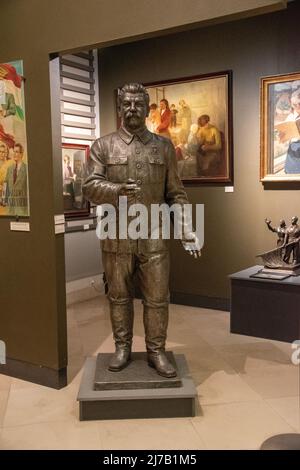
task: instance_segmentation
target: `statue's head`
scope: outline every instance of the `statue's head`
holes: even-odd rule
[[[297,224],[298,220],[298,217],[297,216],[293,216],[291,220],[291,221],[293,225]]]
[[[149,105],[149,95],[143,85],[136,83],[128,83],[130,84],[125,84],[122,88],[118,90],[118,113],[121,119],[123,126],[132,132],[141,128],[145,126],[145,120],[149,113],[150,108]]]
[[[281,228],[282,226],[282,228],[286,226],[286,224],[285,220],[281,219],[279,222]]]

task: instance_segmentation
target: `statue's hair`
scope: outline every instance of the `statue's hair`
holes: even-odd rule
[[[143,85],[138,83],[127,83],[129,84],[125,84],[122,88],[118,89],[118,105],[119,107],[124,97],[125,93],[140,93],[144,95],[147,106],[149,107],[149,102],[150,100],[149,95],[147,91]]]

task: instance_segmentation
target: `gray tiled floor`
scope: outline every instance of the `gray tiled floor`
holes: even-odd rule
[[[275,434],[299,431],[299,368],[290,362],[291,346],[284,343],[230,334],[228,313],[171,304],[168,348],[176,352],[185,354],[199,394],[196,418],[79,422],[76,398],[81,376],[81,369],[86,356],[94,355],[101,351],[114,351],[107,306],[103,295],[93,299],[70,306],[68,310],[69,374],[69,386],[59,391],[0,375],[0,449],[251,449],[258,449],[263,440]],[[136,301],[134,350],[144,350],[144,338],[142,322],[142,309],[140,303]]]

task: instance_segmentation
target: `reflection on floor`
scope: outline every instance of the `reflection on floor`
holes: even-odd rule
[[[113,352],[113,345],[107,305],[103,296],[71,305],[68,310],[69,366],[69,386],[59,391],[0,375],[0,449],[257,449],[265,439],[275,434],[299,431],[299,368],[291,363],[291,345],[283,343],[229,334],[229,313],[175,305],[170,306],[169,348],[176,352],[185,354],[199,393],[197,416],[193,418],[79,422],[76,398],[81,376],[81,369],[86,356],[95,355],[98,351]],[[144,350],[144,337],[142,323],[142,310],[140,302],[136,302],[134,350]]]

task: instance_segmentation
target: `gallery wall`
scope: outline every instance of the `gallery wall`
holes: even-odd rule
[[[270,9],[284,7],[285,2],[277,0],[238,0],[200,2],[196,0],[167,0],[160,2],[139,1],[137,9],[135,0],[89,0],[88,5],[80,0],[2,0],[0,10],[4,20],[0,29],[0,63],[20,59],[24,60],[25,92],[29,171],[30,215],[30,232],[10,232],[9,218],[0,218],[1,245],[0,256],[1,275],[0,290],[0,339],[6,341],[7,355],[7,366],[0,366],[0,372],[7,373],[54,386],[62,386],[60,379],[67,363],[67,352],[64,249],[63,235],[54,235],[54,214],[62,214],[63,206],[61,187],[60,122],[59,112],[51,113],[49,66],[49,56],[54,57],[57,52],[64,53],[85,48],[101,47],[134,39],[138,37],[156,36],[158,32],[191,27],[216,18],[220,21],[232,16],[236,18],[242,15],[257,14]],[[213,274],[215,285],[213,292],[224,292],[224,283],[222,273],[216,277],[214,268],[221,262],[207,250],[205,255],[211,260],[200,266],[211,265],[206,283],[209,287],[209,276]],[[153,71],[158,76],[176,72],[174,58],[162,64],[157,61]],[[227,224],[226,211],[242,206],[242,201],[223,204],[219,224]],[[200,45],[191,45],[194,51],[193,62],[198,64],[200,55],[206,56],[206,51],[200,51]],[[224,200],[222,190],[212,189],[212,197],[216,203]],[[236,261],[249,252],[247,246],[242,254],[240,242],[234,265],[242,264]],[[165,42],[159,40],[161,57],[167,59],[162,50],[170,43],[166,36]],[[205,41],[212,58],[216,55],[216,42],[209,44]],[[249,182],[243,190],[243,199],[253,189]],[[192,192],[193,200],[206,199],[196,190]],[[117,78],[126,80],[124,60],[119,65],[123,75]],[[110,96],[111,91],[106,84],[107,96],[104,105],[111,105]],[[52,84],[54,95],[59,90],[59,82]],[[224,39],[219,38],[219,52],[224,46]],[[189,289],[197,290],[190,276]],[[149,70],[154,58],[144,62]],[[139,78],[150,80],[149,72]],[[228,50],[226,64],[230,66],[230,55]],[[285,201],[290,200],[289,192],[284,194]],[[54,108],[59,100],[57,95],[53,101]],[[225,243],[230,235],[224,230]],[[253,172],[257,165],[255,156],[253,161]],[[106,128],[113,128],[112,118]],[[187,287],[181,279],[182,291]],[[187,269],[196,269],[188,262]],[[195,67],[184,63],[186,69]],[[133,73],[134,65],[131,59],[130,64]],[[52,61],[52,69],[58,68]],[[210,194],[205,191],[206,197],[211,198]],[[199,278],[199,287],[204,282]],[[247,58],[243,56],[241,60],[247,62]],[[244,96],[238,97],[242,103]]]
[[[65,254],[66,276],[66,281],[68,282],[94,276],[98,276],[103,272],[101,256],[100,243],[96,235],[95,230],[88,230],[86,231],[82,230],[80,231],[72,232],[65,234]]]
[[[227,306],[229,297],[229,274],[259,263],[256,254],[276,247],[276,236],[267,230],[263,220],[268,216],[276,225],[283,216],[288,222],[293,215],[300,215],[300,197],[299,186],[269,186],[267,190],[259,180],[260,137],[259,116],[260,77],[296,71],[300,71],[300,40],[298,25],[300,14],[300,2],[291,2],[287,10],[258,17],[154,39],[109,48],[99,52],[100,92],[100,106],[102,121],[102,135],[115,130],[115,113],[114,90],[127,81],[149,82],[204,74],[227,70],[233,70],[233,122],[234,144],[234,193],[225,193],[224,187],[199,185],[186,186],[190,202],[205,204],[205,243],[201,259],[197,261],[187,255],[178,243],[174,243],[172,251],[171,290],[174,300],[197,305]],[[210,303],[206,297],[212,298]]]

